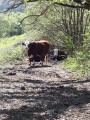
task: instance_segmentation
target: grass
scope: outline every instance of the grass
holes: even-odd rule
[[[68,59],[64,62],[64,66],[67,66],[65,67],[73,70],[76,69],[78,65],[76,59],[74,58],[68,57],[70,58],[66,58]]]
[[[86,63],[85,61],[85,64],[83,63],[75,57],[68,57],[67,60],[66,60],[62,63],[65,69],[69,69],[76,74],[77,77],[83,77],[88,78],[90,73],[89,70],[90,66],[90,62],[89,59]]]
[[[0,41],[0,62],[3,61],[9,61],[16,60],[16,59],[20,60],[24,57],[23,54],[22,48],[21,44],[16,44],[19,43],[24,40],[26,36],[24,35],[19,35],[17,36],[9,37],[5,38],[1,38]]]

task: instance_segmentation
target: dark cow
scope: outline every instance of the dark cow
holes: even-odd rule
[[[68,57],[67,56],[67,55],[64,51],[60,50],[59,51],[57,58],[58,61],[63,60]],[[55,60],[54,56],[52,59]]]
[[[37,62],[41,61],[40,62],[42,65],[44,60],[47,61],[47,56],[49,49],[50,45],[48,41],[44,40],[39,40],[41,41],[33,42],[29,43],[28,46],[28,54],[30,65],[32,61],[33,62],[34,60],[34,63]],[[25,45],[24,42],[23,45]]]
[[[67,55],[64,51],[60,50],[59,51],[58,60],[62,60],[68,57],[67,56]]]

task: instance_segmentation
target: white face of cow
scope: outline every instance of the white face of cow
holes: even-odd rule
[[[21,44],[27,47],[25,48],[28,48],[28,45],[31,43],[29,41],[25,41]]]

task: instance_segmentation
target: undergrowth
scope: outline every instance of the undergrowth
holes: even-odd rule
[[[24,56],[22,49],[21,40],[22,42],[25,38],[25,35],[20,35],[16,36],[4,38],[1,38],[0,41],[0,62],[3,61],[9,61],[18,60],[22,60]]]
[[[62,63],[65,69],[68,69],[75,73],[76,77],[80,77],[79,78],[83,77],[88,79],[90,74],[90,70],[89,72],[90,66],[90,62],[88,59],[86,63],[85,60],[83,63],[82,60],[84,60],[80,58],[79,60],[78,56],[73,56],[75,57],[68,57],[67,60],[66,60]]]

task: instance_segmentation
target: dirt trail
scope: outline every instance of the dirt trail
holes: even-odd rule
[[[29,67],[27,61],[23,62],[25,63],[20,62],[16,61],[18,62],[10,63],[1,63],[0,66],[0,120],[90,120],[90,80],[87,80],[83,79],[79,80],[75,79],[75,78],[72,72],[65,70],[62,69],[59,64],[51,65],[53,64],[48,63],[48,65],[44,65],[43,67],[39,65],[37,65],[33,67]]]

